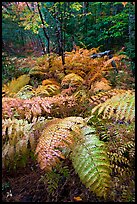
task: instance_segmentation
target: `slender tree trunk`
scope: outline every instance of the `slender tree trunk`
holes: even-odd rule
[[[45,49],[44,43],[43,43],[41,38],[39,34],[38,33],[39,40],[44,54],[46,54]]]
[[[37,1],[37,6],[40,17],[42,23],[43,29],[44,34],[47,40],[47,45],[48,43],[47,48],[47,53],[50,54],[50,47],[49,49],[50,45],[50,42],[48,34],[47,35],[46,30],[44,20],[42,16],[42,15],[39,4]]]

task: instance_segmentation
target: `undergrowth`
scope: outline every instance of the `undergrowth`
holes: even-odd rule
[[[3,169],[13,169],[17,170],[20,166],[23,168],[27,165],[28,160],[33,158],[34,162],[38,162],[39,166],[43,171],[40,179],[47,187],[50,196],[54,196],[55,191],[60,188],[60,185],[71,177],[71,173],[68,165],[64,165],[64,161],[70,161],[72,167],[80,181],[90,192],[101,198],[105,201],[109,200],[113,201],[128,202],[134,201],[135,192],[134,184],[135,170],[134,166],[135,162],[135,140],[134,136],[135,126],[135,98],[134,87],[125,83],[124,75],[127,77],[128,68],[124,73],[124,65],[122,59],[128,60],[127,56],[115,54],[111,60],[106,57],[91,59],[90,55],[99,51],[95,48],[90,50],[82,49],[77,49],[76,53],[70,52],[65,52],[66,62],[64,66],[61,63],[61,57],[56,55],[50,56],[50,68],[49,65],[49,57],[46,55],[35,60],[33,58],[33,66],[28,69],[21,75],[14,78],[2,87],[2,93],[3,97],[2,102],[2,155]],[[119,72],[115,73],[111,64],[112,60],[115,60]],[[28,67],[28,61],[26,61],[23,67]],[[129,78],[130,83],[135,80]]]

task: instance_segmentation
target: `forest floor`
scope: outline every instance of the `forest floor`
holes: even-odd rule
[[[109,199],[105,200],[97,197],[94,193],[91,192],[82,184],[71,163],[69,160],[65,160],[64,165],[67,166],[69,174],[65,177],[66,176],[59,177],[57,182],[57,186],[52,185],[52,188],[49,187],[49,181],[44,181],[43,171],[39,168],[38,164],[30,159],[26,166],[23,168],[19,168],[16,170],[7,171],[6,169],[2,171],[2,201],[5,202],[76,202],[80,201],[85,202],[109,202]],[[134,86],[134,77],[131,77],[131,72],[129,73],[125,71],[123,76],[122,70],[119,75],[119,79],[117,81],[117,86],[114,88],[132,89]],[[33,67],[35,63],[35,60],[32,62],[30,64],[28,59],[24,62],[26,68],[26,61],[28,60],[28,67]],[[24,67],[24,63],[20,63],[20,68]],[[114,82],[112,78],[112,82]],[[117,194],[118,197],[118,191]]]
[[[72,169],[69,175],[66,179],[60,179],[59,183],[60,183],[57,188],[50,190],[48,187],[41,179],[42,172],[36,164],[34,167],[34,161],[33,164],[29,163],[24,169],[18,169],[17,171],[8,173],[7,171],[3,172],[3,177],[2,186],[3,184],[2,201],[5,202],[73,202],[77,201],[88,202],[101,202],[101,199],[99,200],[94,193],[92,193],[81,183],[79,178],[76,174],[70,163],[68,167]]]

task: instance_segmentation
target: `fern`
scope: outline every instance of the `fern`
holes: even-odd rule
[[[22,87],[19,92],[18,92],[14,95],[15,99],[16,97],[19,98],[23,99],[27,99],[31,98],[35,96],[35,92],[32,86],[28,85],[27,85],[23,87]]]
[[[64,159],[70,155],[73,165],[80,178],[82,182],[99,196],[106,196],[107,191],[109,187],[110,175],[110,167],[109,160],[107,154],[106,148],[103,142],[99,141],[98,137],[95,134],[95,129],[85,125],[87,124],[82,118],[78,117],[69,117],[62,119],[54,119],[48,123],[40,138],[39,137],[39,142],[36,149],[36,152],[41,169],[49,170],[51,171],[54,166],[56,166],[61,159]]]
[[[99,81],[97,81],[91,85],[91,89],[89,90],[93,93],[97,93],[96,92],[104,90],[105,91],[112,89],[111,88],[111,87],[108,82],[109,81],[104,78],[103,78]]]
[[[35,91],[35,95],[38,96],[45,96],[43,97],[48,96],[52,96],[58,94],[60,91],[60,86],[53,84],[48,84],[46,85],[42,86],[44,85],[39,85],[37,89]]]
[[[60,84],[56,81],[53,79],[45,79],[47,80],[43,80],[42,83],[43,87],[45,85],[49,85],[50,84],[60,86]]]
[[[2,139],[3,144],[2,153],[2,157],[3,167],[8,166],[12,166],[17,165],[17,161],[16,163],[15,158],[19,158],[22,156],[23,156],[27,155],[28,151],[28,147],[27,149],[28,143],[30,143],[30,145],[33,149],[34,141],[35,143],[34,138],[31,138],[30,133],[30,129],[31,131],[32,124],[30,124],[26,121],[24,120],[10,119],[6,119],[8,120],[3,120],[2,128],[3,132]]]
[[[135,112],[135,97],[133,92],[129,91],[125,91],[124,93],[118,94],[109,99],[105,102],[96,106],[92,109],[92,114],[96,112],[98,109],[98,114],[99,116],[102,112],[103,114],[103,118],[109,118],[107,119],[114,118],[115,118],[116,121],[121,120],[123,120],[127,122],[129,121],[133,121],[134,120]]]
[[[93,105],[97,105],[104,102],[108,99],[111,98],[111,97],[121,93],[123,93],[126,91],[122,89],[114,89],[112,90],[113,89],[106,91],[102,91],[93,95],[94,94],[91,95],[89,99],[88,99],[91,104]]]
[[[70,86],[79,86],[80,85],[85,81],[82,79],[83,78],[78,75],[73,73],[66,75],[63,79],[61,83],[62,88],[64,86],[68,88]]]
[[[16,79],[14,79],[9,83],[8,84],[3,86],[3,92],[6,92],[6,95],[8,95],[12,96],[16,93],[24,86],[29,83],[30,79],[31,78],[27,75],[22,75]]]
[[[39,142],[36,149],[36,154],[38,154],[38,162],[40,163],[40,167],[43,169],[51,170],[59,161],[60,158],[65,159],[65,155],[64,151],[68,153],[72,144],[74,143],[74,140],[73,135],[72,135],[70,130],[73,128],[74,124],[80,123],[84,123],[83,119],[79,117],[69,117],[71,118],[59,119],[53,119],[51,122],[47,123],[46,127],[41,136],[39,139]]]
[[[44,128],[46,123],[47,122],[45,118],[39,117],[38,120],[32,123],[28,123],[28,122],[29,121],[20,119],[22,120],[15,119],[15,118],[2,120],[2,146],[3,144],[2,151],[2,158],[3,168],[8,167],[12,168],[17,166],[20,165],[20,160],[23,159],[24,159],[24,165],[26,165],[27,159],[29,155],[30,152],[34,153],[37,143],[37,138],[38,140],[39,136]]]
[[[104,143],[100,141],[96,135],[95,134],[95,129],[88,126],[84,126],[81,130],[80,135],[81,133],[82,140],[78,139],[77,143],[74,146],[74,148],[72,152],[71,157],[73,165],[81,180],[86,186],[88,188],[97,194],[97,196],[101,196],[106,197],[107,193],[108,188],[109,190],[110,180],[110,174],[111,170],[109,160],[107,156],[107,151]]]
[[[2,115],[4,119],[7,118],[15,116],[17,119],[25,119],[29,121],[33,121],[34,120],[40,116],[49,116],[56,117],[61,115],[59,114],[65,114],[69,116],[74,111],[77,106],[77,104],[74,97],[72,96],[63,96],[59,94],[52,97],[48,97],[42,98],[38,97],[34,97],[30,99],[22,100],[24,99],[15,98],[17,99],[13,98],[4,97],[2,100],[2,105],[3,103],[2,110]]]
[[[29,75],[32,76],[43,76],[47,73],[46,72],[47,67],[44,67],[37,66],[33,67],[29,72]]]

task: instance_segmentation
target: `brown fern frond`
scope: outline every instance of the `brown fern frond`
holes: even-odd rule
[[[46,127],[41,136],[39,139],[39,142],[36,149],[36,154],[38,154],[38,161],[40,164],[41,169],[51,170],[60,160],[60,158],[65,160],[65,156],[66,152],[68,154],[70,150],[71,146],[74,142],[74,139],[72,134],[71,133],[71,129],[73,128],[74,124],[80,123],[84,123],[84,121],[82,118],[78,117],[68,117],[70,118],[60,119],[53,119],[51,122],[47,123]]]
[[[94,112],[98,110],[98,114],[99,116],[102,112],[103,114],[103,118],[115,118],[116,121],[120,120],[129,121],[133,121],[135,117],[135,96],[133,92],[131,91],[125,91],[124,93],[118,94],[109,99],[105,102],[101,104],[100,104],[92,109],[92,113],[96,113]]]

